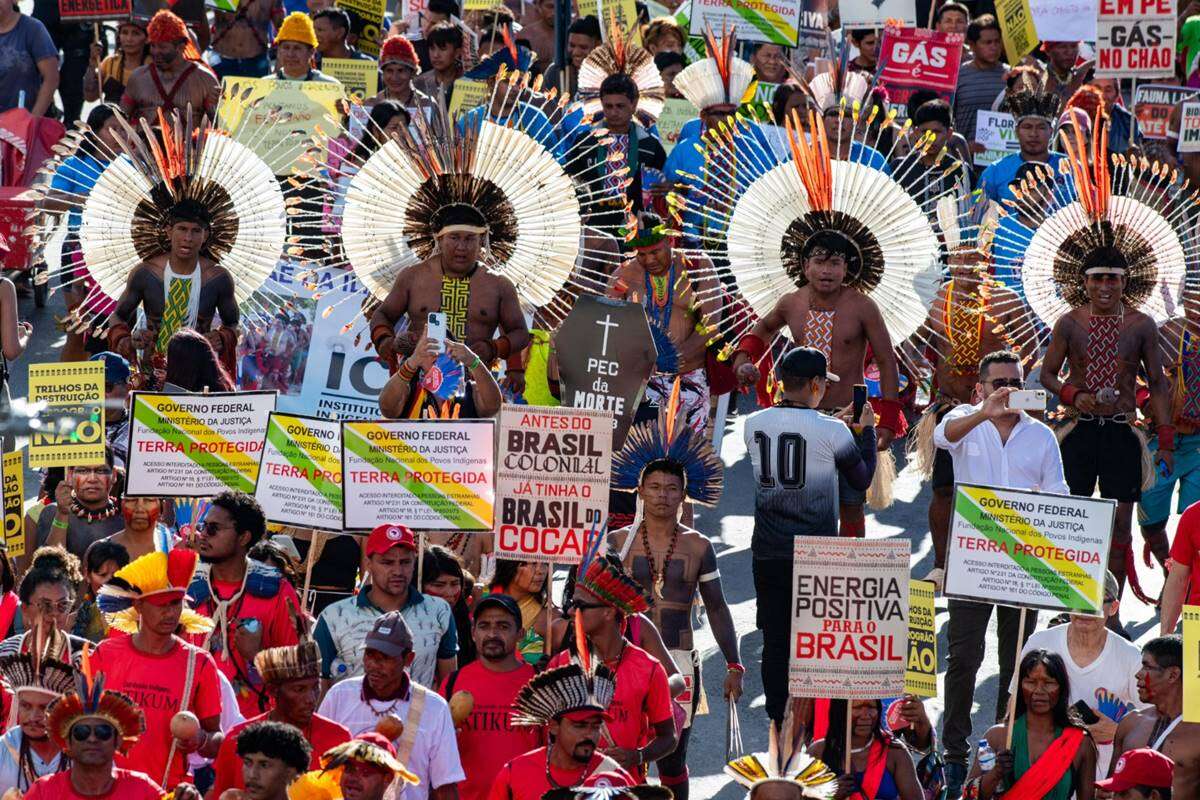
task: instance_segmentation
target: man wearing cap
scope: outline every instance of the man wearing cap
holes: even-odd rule
[[[1109,793],[1117,800],[1171,800],[1175,766],[1170,758],[1150,748],[1139,748],[1125,753],[1118,758],[1111,778],[1096,781],[1095,787]]]
[[[322,715],[343,725],[355,736],[374,729],[395,744],[397,757],[419,780],[419,784],[405,790],[407,800],[453,800],[458,797],[457,784],[465,779],[460,762],[453,722],[448,704],[442,697],[411,679],[407,670],[413,662],[413,637],[400,610],[393,610],[380,615],[360,646],[363,652],[363,675],[339,681],[327,692],[318,711]]]
[[[202,61],[183,20],[167,9],[158,10],[147,26],[151,63],[138,67],[130,76],[120,104],[133,124],[144,118],[153,127],[157,125],[157,111],[161,108],[165,114],[175,110],[183,112],[190,106],[197,124],[202,115],[213,116],[220,96],[220,84],[211,69]]]
[[[128,436],[128,417],[127,400],[129,389],[129,380],[131,372],[129,362],[123,357],[110,351],[105,351],[92,356],[89,360],[103,362],[105,374],[105,439],[113,448],[117,466],[124,468],[127,460]]]
[[[259,652],[253,662],[262,678],[265,692],[271,697],[272,706],[270,710],[229,730],[213,763],[215,778],[210,794],[215,800],[227,789],[245,789],[243,780],[240,735],[250,725],[261,722],[284,723],[298,729],[312,746],[311,761],[307,769],[320,769],[320,755],[327,750],[350,739],[349,733],[344,726],[315,713],[320,695],[320,653],[314,641],[306,640],[297,645],[272,648]]]
[[[325,83],[340,83],[337,79],[321,72],[312,66],[313,56],[318,44],[312,20],[307,14],[297,11],[288,15],[280,26],[274,41],[277,48],[277,67],[270,77],[275,80],[284,80]]]
[[[753,466],[756,484],[754,529],[751,544],[757,605],[757,625],[763,632],[762,676],[768,717],[781,723],[786,709],[790,629],[793,539],[797,535],[838,536],[839,480],[862,492],[870,485],[875,469],[876,450],[875,419],[869,403],[865,404],[857,424],[862,428],[857,440],[848,427],[853,407],[844,408],[840,419],[818,412],[829,383],[838,381],[838,376],[829,372],[825,353],[811,347],[792,348],[780,361],[775,370],[782,384],[783,399],[777,406],[754,413],[745,420],[744,438]]]
[[[414,584],[418,545],[414,533],[402,525],[380,525],[368,536],[364,553],[369,581],[356,595],[331,604],[320,615],[313,635],[321,650],[322,676],[327,682],[362,675],[364,660],[362,642],[382,614],[395,611],[403,614],[412,637],[413,662],[407,668],[413,680],[425,687],[434,687],[457,667],[457,633],[452,611],[445,600],[419,591]]]
[[[340,772],[338,779],[342,800],[381,800],[385,797],[409,797],[403,793],[405,785],[416,785],[418,777],[409,771],[397,757],[395,746],[386,737],[373,731],[360,734],[348,742],[327,751],[320,757],[326,771]],[[299,799],[310,795],[298,795]]]
[[[513,598],[504,594],[488,594],[475,603],[472,616],[472,634],[479,659],[450,675],[441,687],[441,693],[449,703],[458,728],[458,748],[467,778],[459,786],[459,795],[464,800],[486,800],[498,773],[508,761],[539,746],[541,738],[539,729],[513,725],[510,711],[519,691],[535,675],[533,667],[516,656],[516,646],[523,633],[520,608]]]

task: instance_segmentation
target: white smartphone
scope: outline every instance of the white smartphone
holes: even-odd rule
[[[429,312],[427,319],[426,335],[438,343],[438,353],[445,352],[445,343],[447,335],[447,326],[446,315],[441,312]]]
[[[1015,390],[1008,395],[1008,408],[1012,409],[1029,410],[1045,410],[1047,403],[1047,394],[1045,390],[1026,390]]]

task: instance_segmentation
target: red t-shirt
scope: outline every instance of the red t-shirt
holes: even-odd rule
[[[228,788],[244,789],[241,758],[237,754],[237,739],[242,730],[251,724],[266,720],[270,711],[233,727],[228,731],[213,763],[215,775],[211,796],[215,798]],[[302,733],[312,747],[310,770],[321,769],[320,756],[331,748],[351,739],[348,729],[338,723],[314,714],[309,725]]]
[[[547,754],[545,746],[510,760],[502,767],[492,784],[488,800],[540,800],[544,794],[554,788],[547,776]],[[551,766],[551,776],[559,787],[575,787],[597,770],[603,760],[602,755],[596,752],[585,769],[569,772]],[[623,781],[626,786],[636,785],[634,779],[625,771],[617,767],[604,770],[609,775]]]
[[[1189,580],[1185,604],[1190,605],[1200,605],[1200,563],[1200,525],[1200,502],[1187,508],[1181,515],[1170,551],[1170,559],[1189,569]]]
[[[258,597],[246,592],[229,608],[229,626],[230,654],[224,652],[221,637],[215,634],[211,637],[209,647],[218,667],[229,680],[237,695],[242,717],[251,718],[269,710],[269,706],[260,706],[258,692],[262,690],[262,681],[252,666],[247,664],[233,643],[237,628],[237,620],[256,618],[262,627],[261,649],[298,644],[298,634],[288,609],[301,610],[301,604],[292,586],[285,580],[281,580],[279,591],[271,598]],[[240,583],[212,581],[212,588],[220,598],[231,598],[241,587]],[[214,605],[211,599],[198,605],[196,611],[209,617],[213,613]],[[262,702],[269,703],[265,695]]]
[[[60,772],[45,776],[36,781],[25,795],[25,800],[96,800],[96,798],[112,798],[112,800],[160,800],[163,794],[159,786],[143,773],[114,767],[115,782],[109,792],[101,795],[83,795],[76,792],[70,779],[70,771]]]
[[[492,672],[476,660],[459,671],[453,685],[453,693],[464,691],[470,692],[474,700],[471,713],[457,732],[458,748],[466,779],[458,784],[459,797],[463,800],[485,800],[496,775],[508,761],[540,746],[542,738],[537,728],[514,726],[511,721],[512,704],[518,692],[535,674],[532,666],[523,663],[516,669],[506,673]],[[447,700],[448,679],[440,690]]]
[[[116,760],[119,766],[145,773],[156,779],[162,779],[172,741],[169,726],[171,718],[179,711],[187,673],[188,651],[196,651],[191,695],[186,707],[201,720],[219,717],[221,710],[221,695],[216,666],[210,655],[178,639],[170,651],[163,655],[154,655],[135,649],[132,635],[104,640],[97,648],[91,660],[94,669],[105,674],[105,688],[128,695],[142,710],[146,720],[146,730],[125,756],[118,754]],[[177,750],[166,785],[169,789],[179,783],[186,773],[186,756]]]

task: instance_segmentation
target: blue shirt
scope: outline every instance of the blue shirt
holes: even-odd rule
[[[1009,213],[1002,216],[999,220],[992,247],[994,272],[993,276],[1001,283],[1014,291],[1024,299],[1025,295],[1019,268],[1033,236],[1033,230],[1019,221],[1015,213]]]
[[[89,154],[78,154],[65,159],[51,181],[51,189],[78,196],[80,202],[89,195],[104,169],[108,166],[108,162],[102,162]],[[77,207],[72,207],[68,216],[68,231],[77,232],[81,222],[81,210]]]
[[[979,187],[988,198],[995,202],[1014,198],[1009,184],[1014,181],[1019,170],[1026,162],[1019,153],[1013,153],[990,165],[983,171],[980,178]],[[1055,175],[1064,156],[1056,152],[1050,152],[1046,163],[1051,167]]]
[[[51,58],[58,59],[58,50],[42,22],[22,13],[13,29],[5,33],[0,33],[0,76],[4,77],[0,85],[0,111],[6,111],[17,107],[20,94],[24,90],[24,108],[32,110],[42,83],[42,78],[37,66],[39,61]]]
[[[558,158],[559,154],[558,139],[553,126],[545,114],[539,109],[524,102],[517,102],[515,127],[525,133],[548,149]],[[486,119],[500,125],[507,125],[513,115],[499,117],[490,113],[489,102],[469,110],[462,115],[457,123],[460,134],[465,132],[467,123],[478,126],[481,120]]]

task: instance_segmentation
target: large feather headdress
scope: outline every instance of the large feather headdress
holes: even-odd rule
[[[329,749],[321,757],[322,770],[328,772],[343,768],[347,762],[354,761],[369,764],[390,771],[401,784],[419,785],[419,777],[410,771],[406,767],[397,757],[390,744],[382,734],[371,731],[358,735],[353,739]]]
[[[740,104],[754,80],[754,70],[750,64],[736,56],[736,27],[727,29],[723,27],[721,37],[716,36],[710,27],[704,34],[707,57],[684,68],[675,78],[673,84],[677,91],[701,112],[714,107],[727,106],[735,107]]]
[[[537,727],[548,724],[566,714],[581,711],[593,711],[605,714],[612,701],[615,690],[615,677],[608,667],[600,663],[593,663],[590,671],[577,661],[562,666],[546,670],[533,678],[520,689],[513,703],[512,723],[516,725]]]
[[[602,112],[600,87],[604,80],[611,75],[621,73],[626,74],[632,79],[638,90],[636,113],[642,124],[648,126],[654,123],[663,108],[665,101],[665,85],[650,53],[633,42],[632,32],[627,36],[614,17],[610,21],[610,33],[607,42],[593,50],[581,64],[578,80],[578,97],[582,102],[585,115],[590,117]]]
[[[142,711],[127,695],[104,689],[104,673],[92,673],[88,653],[85,648],[80,668],[75,677],[75,691],[56,699],[49,707],[47,725],[50,735],[58,746],[66,751],[70,732],[76,721],[85,718],[98,718],[113,724],[119,738],[118,748],[120,752],[125,752],[145,730],[145,719]]]
[[[180,598],[185,595],[196,571],[198,556],[195,551],[183,548],[175,548],[166,553],[154,552],[141,556],[116,572],[100,590],[97,597],[98,605],[111,626],[128,633],[137,632],[138,614],[133,605],[135,600],[153,596],[177,594]],[[213,629],[213,621],[185,607],[180,621],[187,633],[204,633]]]
[[[11,654],[0,657],[0,678],[11,693],[18,694],[24,691],[34,691],[46,694],[61,695],[71,691],[75,684],[74,668],[70,665],[54,659],[39,659],[34,652],[29,654]]]
[[[768,752],[743,755],[729,761],[723,771],[741,785],[750,789],[763,783],[780,782],[799,784],[805,797],[820,800],[833,797],[837,788],[835,775],[825,763],[812,757],[802,748],[795,748],[791,734],[793,727],[793,716],[790,706],[782,724],[783,735],[772,721],[769,726]]]

